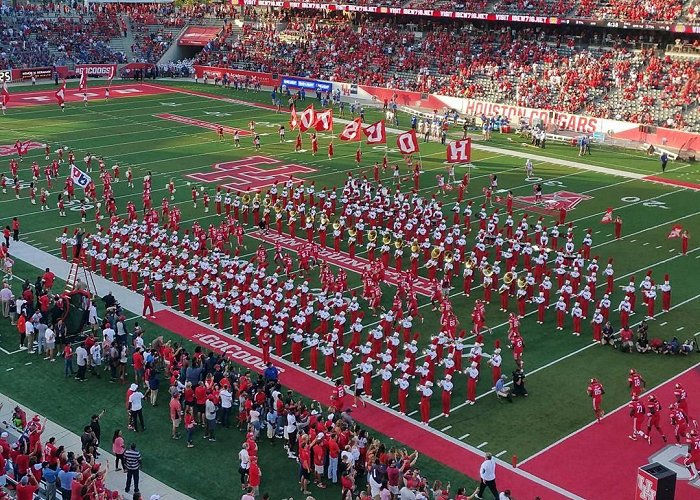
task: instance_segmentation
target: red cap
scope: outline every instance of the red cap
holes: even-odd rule
[[[608,263],[611,264],[613,263],[613,258],[609,258]]]
[[[646,274],[646,276],[650,277],[652,274],[652,270],[648,270]]]
[[[477,335],[476,340],[477,343],[482,343],[483,341],[483,335]]]
[[[665,274],[664,280],[667,282],[669,281],[669,274]]]
[[[501,342],[500,344],[500,339],[496,339],[494,343],[494,348],[500,348]]]

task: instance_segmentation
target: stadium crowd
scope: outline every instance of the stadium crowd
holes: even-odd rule
[[[700,126],[699,101],[700,63],[694,59],[680,59],[649,48],[640,50],[642,37],[604,37],[574,31],[566,37],[553,30],[534,27],[483,29],[474,26],[420,21],[417,29],[425,34],[421,38],[404,24],[388,22],[385,17],[367,18],[356,24],[341,16],[304,12],[270,14],[244,26],[240,37],[221,40],[195,58],[196,63],[227,66],[266,72],[282,72],[317,78],[420,91],[568,112],[579,112],[600,117],[681,128]],[[309,58],[310,51],[319,57]]]

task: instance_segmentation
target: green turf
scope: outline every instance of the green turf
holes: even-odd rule
[[[133,166],[136,187],[131,191],[123,182],[113,185],[120,214],[130,198],[140,205],[141,179],[149,169],[154,174],[153,206],[167,193],[166,182],[172,177],[178,188],[175,201],[182,210],[184,227],[198,219],[202,225],[219,222],[218,216],[192,207],[185,173],[209,170],[211,164],[254,155],[250,139],[243,138],[243,149],[234,150],[230,141],[220,143],[212,131],[155,118],[156,113],[171,113],[245,129],[252,118],[264,134],[262,154],[319,169],[307,178],[316,180],[316,188],[341,186],[349,170],[359,174],[354,164],[355,145],[335,141],[337,155],[330,163],[325,156],[328,137],[320,137],[320,155],[293,154],[293,144],[279,144],[275,124],[287,123],[288,115],[186,94],[169,94],[91,102],[88,109],[72,103],[61,116],[54,105],[11,109],[0,131],[0,144],[12,144],[18,138],[50,142],[52,147],[69,146],[80,159],[86,152],[105,157],[108,167],[118,160],[124,173],[127,166]],[[614,256],[617,285],[626,284],[625,275],[634,274],[638,282],[650,267],[657,282],[667,272],[671,274],[674,304],[689,301],[651,324],[650,336],[690,338],[696,333],[699,261],[691,239],[691,254],[681,258],[679,240],[665,239],[672,223],[679,222],[692,231],[700,226],[697,192],[564,167],[556,159],[564,159],[651,175],[659,172],[658,160],[639,153],[609,149],[594,149],[594,155],[581,159],[574,148],[552,144],[545,150],[522,147],[520,138],[496,136],[488,145],[549,156],[551,161],[535,164],[535,174],[545,180],[545,193],[563,189],[591,196],[568,215],[576,225],[576,243],[580,242],[585,227],[593,228],[594,255],[599,255],[602,265]],[[473,445],[488,441],[491,450],[525,458],[592,420],[589,401],[584,392],[589,378],[596,375],[606,386],[605,409],[610,410],[626,402],[625,372],[633,366],[643,373],[651,387],[688,367],[696,358],[626,355],[594,345],[571,356],[591,343],[587,324],[580,339],[553,329],[553,313],[549,313],[545,326],[536,325],[532,315],[524,319],[522,328],[526,344],[525,357],[530,398],[503,406],[490,394],[480,400],[476,406],[459,408],[448,420],[438,418],[433,425],[451,435]],[[3,214],[21,216],[24,239],[57,256],[59,252],[55,240],[65,225],[72,229],[81,225],[77,211],[60,220],[54,210],[46,215],[30,204],[25,193],[19,201],[10,193],[0,196]],[[498,174],[500,187],[513,190],[515,196],[532,195],[532,183],[524,181],[523,159],[503,154],[474,150],[470,195],[477,206],[482,203],[481,188],[487,184],[489,174]],[[420,143],[425,174],[421,177],[421,195],[430,197],[436,190],[435,174],[444,171],[444,146]],[[240,92],[188,83],[174,83],[179,89],[193,89],[249,101],[269,102],[268,93]],[[609,206],[624,218],[623,240],[612,239],[612,227],[600,224],[601,215]],[[672,164],[667,177],[698,182],[700,170],[693,164]],[[478,289],[469,300],[458,294],[453,300],[464,327],[468,327],[473,299],[482,296]],[[423,340],[438,330],[438,317],[424,306],[425,325],[417,325]],[[384,150],[364,147],[363,170],[371,177],[371,165],[382,158]],[[178,487],[183,480],[156,461],[154,475]],[[493,302],[486,313],[490,325],[500,325],[507,319]],[[486,351],[490,353],[496,337],[505,344],[506,326],[499,326],[486,340]],[[467,393],[463,376],[457,377],[454,404],[461,402]],[[55,418],[65,426],[77,429],[82,422],[70,422],[70,410]],[[22,166],[25,176],[32,159],[43,161],[43,151],[34,150]],[[112,405],[121,403],[121,389],[106,388]],[[166,438],[153,444],[155,454],[173,444]],[[504,350],[504,372],[509,373],[513,366],[508,350]],[[490,390],[489,373],[479,385],[480,395]],[[443,198],[446,210],[451,208],[455,194],[451,193]],[[360,285],[359,277],[349,272],[350,287]],[[389,164],[401,161],[398,153],[388,152]],[[380,118],[379,111],[368,111],[368,122]],[[385,304],[389,305],[394,294],[385,288]],[[5,379],[14,379],[23,370],[19,367]],[[613,298],[613,308],[621,299],[619,288]],[[91,211],[85,226],[94,231]],[[526,432],[515,420],[528,423]],[[449,477],[447,471],[429,477]],[[206,112],[228,113],[219,118]],[[432,406],[434,415],[438,414],[438,402]],[[248,248],[258,245],[248,238]],[[391,183],[389,171],[383,178]],[[162,430],[168,425],[163,415]],[[336,135],[343,127],[336,123]],[[410,408],[417,408],[414,397]],[[611,313],[615,325],[618,315]]]

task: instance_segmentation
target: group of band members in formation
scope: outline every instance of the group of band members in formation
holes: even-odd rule
[[[501,378],[501,346],[497,339],[491,354],[484,352],[484,333],[488,331],[486,307],[497,293],[501,311],[509,311],[508,345],[518,368],[523,366],[524,341],[520,333],[520,320],[532,309],[543,324],[547,310],[555,310],[557,330],[568,328],[578,337],[587,322],[591,325],[592,339],[598,343],[611,310],[618,310],[620,327],[627,329],[641,297],[648,319],[656,314],[657,289],[661,290],[663,311],[671,308],[671,288],[667,274],[662,285],[656,285],[649,270],[637,289],[633,275],[622,288],[624,295],[617,304],[612,303],[616,279],[611,258],[602,269],[597,256],[591,256],[594,245],[590,228],[577,238],[572,224],[559,219],[546,228],[543,216],[534,221],[526,212],[518,222],[510,209],[504,218],[500,210],[456,201],[450,222],[436,196],[421,198],[415,189],[405,192],[349,174],[341,190],[316,190],[313,182],[305,185],[294,179],[272,185],[266,192],[238,193],[217,188],[213,203],[220,222],[205,229],[197,222],[181,233],[179,210],[164,197],[159,211],[150,205],[151,175],[143,177],[144,206],[141,221],[134,202],[128,201],[126,218],[111,214],[107,231],[63,233],[57,238],[63,258],[69,259],[79,252],[93,270],[144,295],[143,315],[153,314],[152,298],[216,325],[259,345],[267,362],[271,348],[278,356],[291,343],[291,361],[301,365],[304,350],[309,369],[334,379],[334,367],[342,364],[342,383],[371,396],[373,377],[381,377],[381,403],[390,404],[392,383],[398,387],[399,411],[406,412],[410,380],[417,380],[423,423],[430,419],[429,403],[436,383],[442,390],[442,411],[449,416],[455,374],[466,373],[467,402],[474,405],[483,363],[491,369],[491,387]],[[349,289],[346,271],[340,269],[336,275],[318,256],[326,251],[346,252],[364,268],[360,295],[379,321],[367,326],[357,291]],[[297,263],[277,242],[271,259],[264,246],[245,256],[244,228],[254,224],[263,233],[297,241]],[[441,330],[424,341],[428,347],[419,353],[420,333],[414,324],[422,319],[417,294],[429,295],[434,309],[439,311]],[[452,298],[480,293],[472,311],[470,333],[461,325],[452,305]],[[382,284],[389,274],[396,276],[390,308],[382,307]],[[321,289],[311,289],[311,271],[318,267]],[[605,281],[603,297],[597,297],[599,274]],[[102,175],[107,192],[112,178],[106,170]],[[193,204],[199,203],[199,191],[192,187]],[[203,201],[206,212],[210,201],[205,192]],[[169,182],[171,201],[176,188]]]

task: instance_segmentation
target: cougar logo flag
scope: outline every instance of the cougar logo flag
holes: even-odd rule
[[[314,109],[312,104],[307,107],[304,111],[300,113],[299,118],[299,128],[301,132],[304,132],[311,128],[315,126],[316,120],[316,113]]]
[[[677,224],[672,227],[672,228],[667,238],[670,239],[679,238],[681,237],[682,229],[682,225],[678,224]]]
[[[74,165],[71,168],[71,177],[74,183],[80,187],[85,188],[91,181],[91,177],[87,174]]]
[[[448,163],[469,163],[471,156],[471,137],[466,139],[460,140],[448,143],[446,153]]]
[[[613,208],[608,208],[606,212],[603,216],[601,220],[601,223],[606,224],[611,223],[613,219]]]
[[[10,95],[8,90],[7,87],[7,83],[3,81],[2,96],[2,106],[6,106],[10,99]]]
[[[87,68],[83,68],[83,69],[81,73],[79,85],[79,90],[83,91],[87,89],[87,86],[88,72]]]
[[[55,96],[59,105],[63,105],[65,101],[65,85],[66,85],[65,81],[64,81],[61,87],[55,92]]]
[[[328,109],[323,111],[316,114],[316,119],[314,127],[316,131],[329,131],[333,129],[333,109]]]
[[[386,144],[386,137],[385,120],[380,121],[370,125],[363,130],[364,133],[367,138],[367,144]]]
[[[338,137],[343,141],[357,141],[361,140],[361,119],[357,118],[346,125],[344,129]]]
[[[402,154],[411,154],[415,153],[419,151],[419,144],[415,130],[412,129],[399,135],[396,142],[397,146],[399,150]]]

